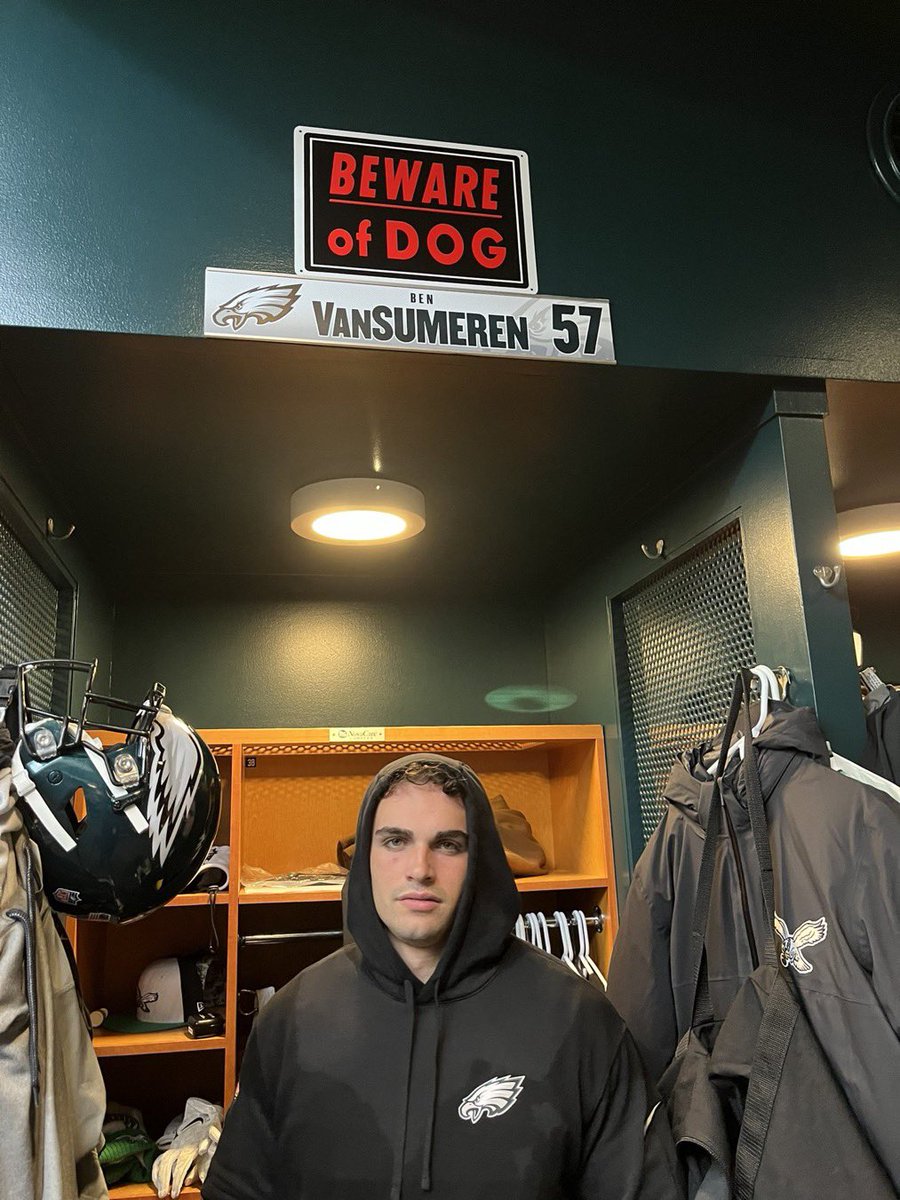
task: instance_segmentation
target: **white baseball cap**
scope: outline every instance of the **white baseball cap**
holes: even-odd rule
[[[142,971],[137,984],[136,1007],[134,1015],[115,1014],[105,1017],[102,1027],[118,1032],[130,1033],[159,1031],[183,1027],[192,1013],[200,1013],[224,1000],[222,985],[224,977],[221,962],[207,952],[198,954],[154,960]]]

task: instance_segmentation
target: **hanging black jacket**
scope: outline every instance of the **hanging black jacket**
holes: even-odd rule
[[[860,760],[862,765],[894,783],[900,783],[900,692],[883,684],[866,697],[867,742]]]
[[[444,759],[465,774],[469,853],[466,879],[446,947],[432,977],[424,984],[411,974],[394,949],[372,903],[369,856],[375,810],[396,762],[375,778],[364,799],[348,886],[348,920],[355,942],[301,973],[265,1007],[248,1042],[240,1083],[203,1191],[206,1200],[406,1200],[426,1196],[439,1200],[622,1200],[678,1197],[671,1138],[630,1036],[605,996],[553,958],[510,937],[519,901],[484,792],[474,775],[460,764]],[[436,761],[436,755],[416,755],[407,760]]]
[[[900,805],[883,793],[839,775],[828,766],[828,751],[812,710],[775,703],[768,724],[756,742],[774,864],[777,945],[798,986],[805,1011],[863,1129],[900,1193],[900,1144],[896,1112],[900,1060]],[[674,766],[666,788],[667,811],[636,865],[610,967],[608,994],[632,1032],[654,1079],[661,1075],[689,1022],[688,940],[712,787],[702,761],[709,761],[707,745],[682,756]],[[726,810],[739,845],[743,874],[738,868],[724,822],[718,850],[707,949],[711,998],[716,1016],[723,1017],[739,987],[753,969],[740,894],[745,889],[756,943],[763,946],[763,904],[739,761],[735,758],[723,787]]]

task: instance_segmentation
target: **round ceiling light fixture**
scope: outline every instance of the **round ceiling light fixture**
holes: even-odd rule
[[[425,527],[425,507],[423,493],[410,485],[375,477],[335,479],[307,485],[294,492],[291,498],[291,527],[298,536],[323,543],[362,546],[383,544],[408,539],[420,533]]]
[[[854,509],[838,514],[839,547],[841,555],[845,558],[873,557],[900,552],[900,503],[888,503]]]

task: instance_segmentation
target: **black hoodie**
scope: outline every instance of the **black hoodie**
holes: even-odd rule
[[[900,1195],[900,1145],[896,1113],[900,1067],[900,805],[884,793],[840,775],[829,767],[829,752],[812,710],[777,702],[755,744],[770,833],[774,875],[777,945],[798,987],[806,1013],[854,1111]],[[690,928],[712,788],[706,768],[718,741],[682,755],[673,767],[666,788],[667,811],[637,863],[610,965],[609,996],[631,1029],[654,1079],[660,1076],[690,1022]],[[743,914],[742,891],[746,898],[755,944],[763,947],[765,910],[746,802],[742,768],[736,755],[724,787],[725,810],[739,848],[740,868],[726,826],[720,835],[711,912],[706,943],[710,993],[716,1015],[721,1018],[754,966]]]
[[[678,1197],[670,1137],[629,1036],[605,996],[557,961],[511,937],[519,900],[485,794],[476,776],[463,763],[422,753],[390,763],[373,779],[360,810],[353,863],[347,884],[348,924],[356,942],[302,972],[265,1007],[248,1042],[237,1098],[231,1108],[203,1193],[206,1200],[413,1200],[424,1196],[439,1200],[622,1200]],[[397,955],[372,901],[369,855],[376,808],[394,771],[414,761],[444,763],[464,782],[469,846],[466,878],[445,948],[432,976],[422,984]]]

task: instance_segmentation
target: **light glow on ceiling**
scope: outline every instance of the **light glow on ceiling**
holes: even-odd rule
[[[485,703],[498,710],[519,713],[544,713],[560,711],[573,705],[577,699],[577,694],[563,688],[550,688],[543,684],[507,685],[495,689],[484,696]]]
[[[839,514],[838,520],[840,554],[846,558],[872,557],[900,553],[900,503],[889,503],[855,509]]]

